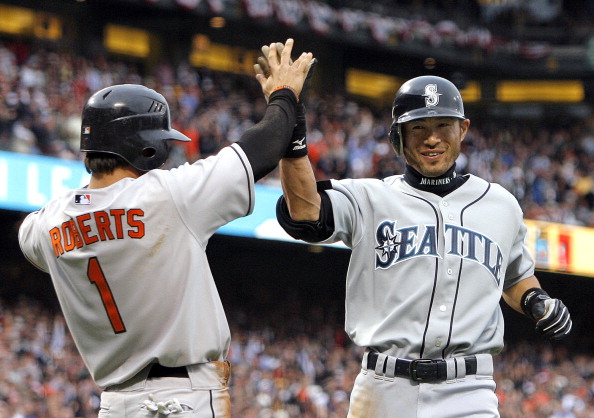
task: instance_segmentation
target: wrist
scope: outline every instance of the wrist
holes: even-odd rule
[[[291,91],[294,95],[298,103],[299,101],[299,96],[296,91],[295,89],[290,86],[286,85],[281,85],[273,89],[272,93],[283,89],[287,89]]]
[[[291,139],[283,158],[298,158],[306,156],[308,154],[308,150],[306,140],[306,132],[307,134],[305,109],[302,103],[298,103],[296,107],[296,123],[294,127]]]
[[[531,288],[525,291],[521,298],[520,304],[523,311],[525,315],[534,320],[539,320],[544,312],[544,304],[537,309],[538,312],[535,312],[535,306],[538,302],[542,302],[547,299],[550,299],[550,296],[542,288],[538,288],[534,287],[536,288]]]

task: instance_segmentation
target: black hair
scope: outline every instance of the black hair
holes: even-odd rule
[[[116,168],[130,166],[130,164],[120,156],[114,154],[98,152],[88,152],[84,160],[86,171],[90,174],[111,174]]]

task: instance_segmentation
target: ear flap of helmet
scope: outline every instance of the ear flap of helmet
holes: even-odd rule
[[[394,119],[390,128],[389,135],[389,139],[393,148],[397,155],[401,156],[403,153],[403,145],[401,129],[401,124],[397,123],[397,119]]]

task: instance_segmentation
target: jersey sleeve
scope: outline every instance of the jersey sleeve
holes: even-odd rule
[[[358,201],[356,184],[351,179],[338,181],[333,179],[331,182],[332,189],[325,190],[331,202],[333,211],[334,231],[330,237],[323,241],[323,243],[333,243],[341,241],[348,247],[353,248],[363,235],[361,226],[363,225],[362,218],[364,212],[359,205]]]
[[[166,177],[173,199],[185,223],[193,230],[208,238],[219,228],[237,218],[251,214],[254,208],[255,198],[254,178],[250,164],[242,148],[234,144],[222,149],[218,154],[196,162],[192,164],[186,164],[169,171]]]
[[[516,236],[516,240],[510,253],[510,257],[503,288],[506,289],[516,284],[520,281],[534,275],[535,265],[533,258],[528,248],[525,243],[527,228],[522,219],[520,222],[520,227]]]
[[[36,220],[39,216],[39,211],[37,211],[29,214],[23,221],[19,228],[18,235],[19,244],[22,252],[27,259],[36,267],[44,272],[48,272],[48,266],[42,252],[40,242],[40,233],[36,229]]]
[[[503,288],[504,290],[516,284],[520,281],[534,275],[535,267],[535,262],[526,244],[527,227],[523,219],[523,213],[515,197],[498,185],[496,185],[509,200],[515,219],[508,225],[516,225],[517,231],[509,256],[509,260],[505,276]]]

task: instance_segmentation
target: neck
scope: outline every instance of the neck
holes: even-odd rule
[[[455,170],[455,164],[445,173],[443,175],[436,177],[425,177],[411,166],[407,164],[405,169],[404,178],[407,183],[413,187],[425,191],[431,192],[441,196],[443,196],[458,188],[464,181],[464,177],[458,176]]]
[[[109,186],[125,178],[136,178],[140,177],[144,173],[130,166],[127,167],[120,167],[116,168],[113,172],[109,173],[93,173],[91,177],[90,182],[88,186],[89,189],[95,189],[104,188]]]

